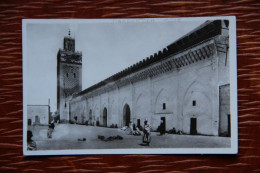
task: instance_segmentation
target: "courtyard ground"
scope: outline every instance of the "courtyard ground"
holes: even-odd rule
[[[188,135],[166,134],[162,136],[158,136],[158,132],[152,132],[152,138],[150,146],[146,146],[142,145],[142,137],[138,136],[128,135],[129,131],[124,131],[120,129],[91,126],[78,125],[70,124],[57,124],[51,138],[47,138],[47,126],[32,126],[27,128],[33,132],[33,137],[32,139],[36,142],[38,150],[48,150],[52,149],[56,150],[61,149],[107,149],[134,148],[145,148],[143,147],[152,148],[230,148],[230,138],[226,137],[206,136],[200,136],[198,135],[194,136]],[[117,139],[110,141],[105,141],[98,139],[98,136],[103,136],[106,138],[110,136],[116,136],[118,135],[124,138],[121,140]],[[87,140],[82,141],[83,137]]]

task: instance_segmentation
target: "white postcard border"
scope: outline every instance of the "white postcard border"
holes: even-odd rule
[[[23,151],[24,155],[28,156],[37,155],[76,155],[109,154],[238,154],[238,126],[237,93],[237,63],[236,40],[236,16],[221,16],[219,17],[203,17],[181,18],[165,18],[131,19],[22,19],[22,39],[23,61]],[[27,148],[27,116],[26,112],[27,108],[27,94],[25,89],[27,82],[27,78],[25,74],[27,74],[27,66],[26,61],[27,51],[26,53],[27,47],[26,42],[27,34],[26,32],[27,24],[34,23],[62,24],[75,23],[79,24],[82,23],[99,23],[106,22],[111,23],[134,22],[154,22],[177,21],[188,21],[211,20],[216,20],[219,19],[225,19],[229,20],[230,30],[229,34],[230,38],[229,40],[230,46],[230,92],[230,98],[231,123],[231,148],[162,148],[155,148],[131,149],[133,148],[125,149],[88,149],[56,150],[50,150],[28,151]]]

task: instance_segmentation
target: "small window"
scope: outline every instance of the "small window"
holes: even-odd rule
[[[69,76],[67,72],[66,76],[68,77]]]
[[[74,73],[74,78],[76,78],[76,73]]]
[[[64,105],[66,109],[67,106],[65,101],[65,105]]]
[[[167,109],[166,108],[166,103],[163,103],[163,110]]]
[[[192,105],[195,106],[196,106],[196,100],[193,100]]]

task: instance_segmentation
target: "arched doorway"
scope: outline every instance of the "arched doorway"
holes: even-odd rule
[[[124,108],[123,109],[123,126],[129,126],[131,114],[130,108],[128,104],[125,104]]]
[[[92,125],[92,110],[90,108],[89,115],[89,120],[88,124]]]
[[[105,107],[103,111],[103,126],[106,127],[107,127],[107,108]]]

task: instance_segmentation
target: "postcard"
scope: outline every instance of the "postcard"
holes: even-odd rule
[[[88,154],[236,154],[238,150],[237,95],[236,19],[232,16],[224,17],[168,18],[122,19],[24,19],[22,31],[23,43],[23,149],[24,155],[55,155]]]

